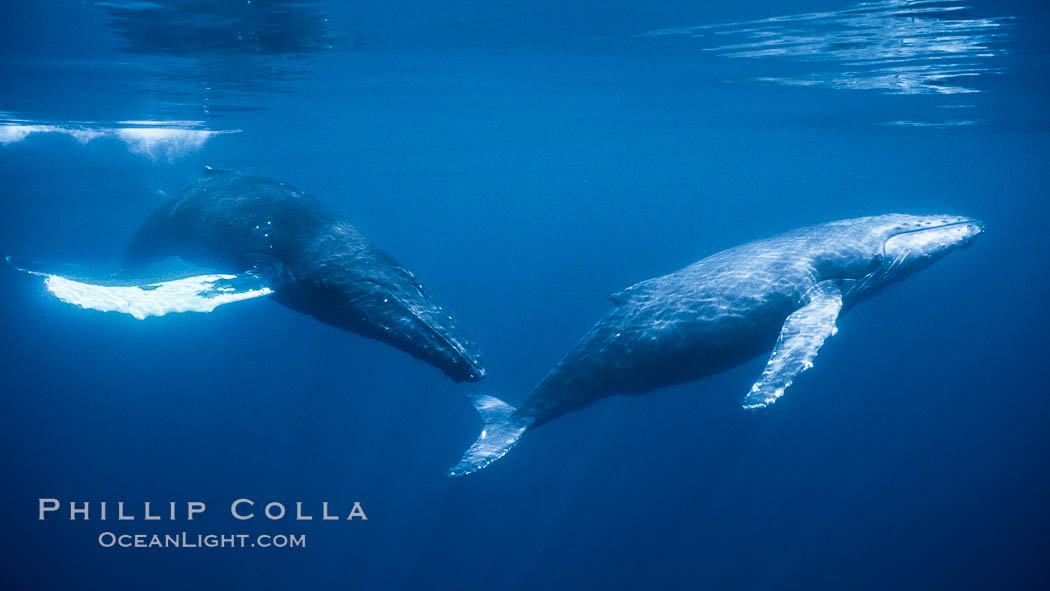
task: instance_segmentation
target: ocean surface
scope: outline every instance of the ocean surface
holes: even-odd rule
[[[141,220],[211,166],[279,179],[321,198],[418,275],[482,347],[489,377],[461,385],[393,348],[322,324],[262,298],[215,310],[145,319],[79,309],[56,300],[34,276],[0,267],[0,457],[3,589],[1050,589],[1050,388],[1046,385],[1050,336],[1050,110],[1050,9],[1042,2],[971,0],[855,2],[848,0],[660,2],[338,2],[158,0],[58,1],[5,0],[0,10],[0,253],[52,263],[115,268]],[[984,220],[986,230],[976,243],[850,310],[809,371],[771,409],[744,411],[740,401],[765,364],[761,358],[708,379],[636,397],[612,397],[529,433],[509,456],[470,478],[445,476],[481,428],[466,395],[487,393],[517,404],[609,307],[607,295],[729,247],[815,222],[892,212],[963,214]],[[306,548],[119,548],[100,545],[100,533],[306,534]],[[136,521],[69,520],[68,502],[125,502]],[[314,521],[267,520],[261,508],[280,501],[292,512],[298,500]],[[143,521],[143,502],[178,503],[179,520]],[[322,501],[344,516],[360,501],[368,520],[320,520]],[[238,497],[255,501],[256,518],[235,521],[228,508]],[[63,510],[38,520],[40,498],[60,499]],[[183,519],[191,500],[208,504],[203,517]]]

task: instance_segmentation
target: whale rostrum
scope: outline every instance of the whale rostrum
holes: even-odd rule
[[[801,372],[811,368],[824,341],[836,333],[836,320],[844,310],[887,285],[911,275],[957,249],[969,245],[983,230],[982,223],[966,217],[893,214],[837,221],[803,228],[725,250],[670,274],[643,281],[609,297],[614,305],[540,382],[518,409],[490,395],[472,398],[484,424],[479,437],[449,474],[454,477],[477,472],[505,455],[526,431],[615,394],[640,394],[712,375],[764,354],[770,355],[764,370],[743,400],[745,409],[765,408],[778,400]]]

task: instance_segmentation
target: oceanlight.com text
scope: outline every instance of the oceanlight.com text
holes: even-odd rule
[[[185,532],[170,534],[119,534],[109,531],[98,534],[98,544],[105,548],[168,549],[200,549],[230,548],[235,549],[306,548],[306,534],[192,534]]]

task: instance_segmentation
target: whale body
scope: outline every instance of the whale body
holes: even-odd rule
[[[218,273],[143,284],[113,285],[77,281],[44,272],[48,289],[62,300],[87,308],[120,311],[140,318],[180,311],[210,311],[218,305],[266,296],[287,307],[353,333],[384,342],[442,370],[452,381],[478,381],[486,375],[478,348],[456,321],[426,292],[418,279],[392,256],[368,240],[347,219],[312,196],[282,182],[209,168],[198,181],[153,212],[137,231],[125,254],[124,273],[139,276],[157,261],[174,256]]]
[[[615,394],[641,394],[715,374],[771,351],[765,370],[745,397],[744,408],[761,409],[777,401],[799,373],[811,367],[824,339],[836,333],[835,322],[840,313],[886,285],[913,274],[952,251],[970,244],[983,229],[979,221],[964,217],[893,214],[832,222],[800,229],[719,252],[671,274],[643,281],[609,297],[614,306],[538,384],[519,409],[491,396],[475,396],[472,400],[484,423],[480,436],[449,474],[456,477],[478,471],[509,452],[524,432]]]

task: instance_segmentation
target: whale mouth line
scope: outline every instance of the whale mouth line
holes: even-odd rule
[[[479,379],[485,376],[486,372],[468,352],[465,346],[427,320],[424,306],[408,304],[380,282],[373,279],[359,279],[354,282],[368,283],[374,285],[383,292],[383,297],[387,298],[409,314],[424,327],[430,336],[456,354],[456,358],[466,363],[470,370],[470,378]]]
[[[879,264],[870,272],[859,278],[847,293],[851,296],[868,291],[872,288],[885,282],[908,262],[917,258],[931,260],[930,257],[941,256],[948,251],[969,247],[984,230],[984,224],[979,220],[968,218],[955,218],[958,220],[925,227],[899,231],[886,237],[883,241],[877,260]],[[974,231],[953,242],[941,244],[940,253],[932,252],[924,252],[921,244],[897,244],[891,253],[887,251],[888,245],[894,240],[902,237],[936,231],[959,226],[970,226]]]
[[[421,313],[418,306],[414,306],[407,304],[400,298],[392,294],[389,297],[395,302],[411,313],[413,317],[420,321],[431,333],[445,344],[457,352],[473,366],[473,362],[471,362],[464,346],[460,343],[452,339],[444,332],[439,330],[429,322]]]
[[[958,246],[960,248],[967,246],[972,243],[974,238],[984,232],[984,224],[978,220],[972,219],[966,219],[964,220],[945,223],[933,226],[900,231],[889,236],[883,241],[882,248],[882,254],[886,257],[886,245],[895,238],[912,234],[918,234],[931,231],[940,230],[956,226],[972,226],[976,228],[976,232],[962,241]]]
[[[926,227],[900,231],[891,235],[887,238],[887,242],[891,238],[907,234],[920,233],[926,231],[941,229],[953,226],[964,225],[969,225],[976,226],[982,233],[984,229],[983,223],[977,220],[968,219],[968,220],[952,222]]]

